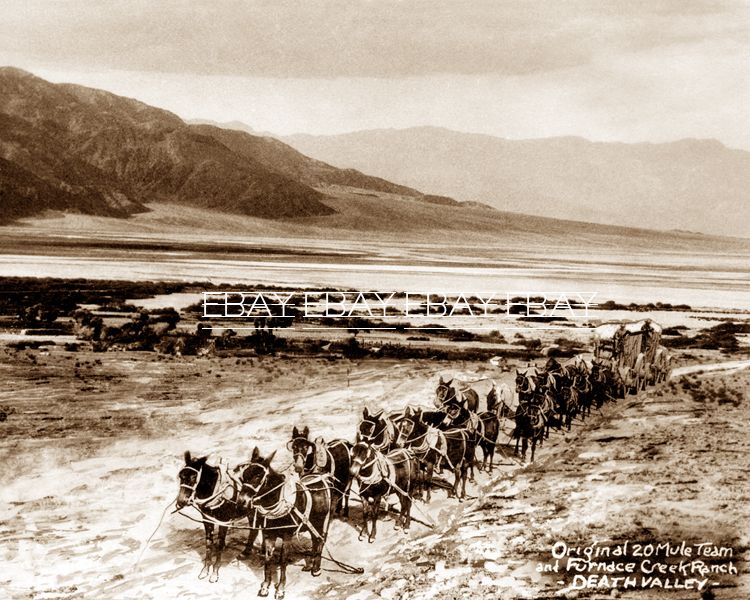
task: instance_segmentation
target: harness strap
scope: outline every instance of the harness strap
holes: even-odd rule
[[[468,433],[463,429],[454,429],[447,432],[441,432],[446,440],[445,448],[444,452],[440,452],[440,451],[436,449],[445,460],[447,460],[450,467],[454,470],[460,466],[463,462],[466,451],[466,446]],[[456,465],[451,461],[447,451],[447,439],[449,436],[448,434],[452,433],[455,432],[459,434],[461,438],[463,450],[461,456],[461,461]]]
[[[296,505],[297,493],[297,487],[299,484],[299,478],[294,474],[290,473],[285,475],[283,482],[273,489],[280,489],[279,498],[275,504],[269,507],[264,507],[253,502],[253,506],[264,518],[273,520],[281,518],[290,514]]]
[[[259,528],[257,525],[257,518],[261,511],[256,510],[253,515],[253,522],[252,529],[277,529],[274,527],[268,527],[266,523],[270,520],[277,520],[289,515],[296,526],[296,529],[293,535],[298,536],[302,528],[306,527],[311,534],[319,539],[324,540],[326,539],[330,518],[331,511],[327,509],[324,521],[323,533],[319,532],[311,522],[309,518],[313,505],[312,494],[308,486],[310,483],[319,482],[323,482],[325,486],[326,500],[326,504],[330,508],[332,500],[331,489],[328,476],[324,475],[307,475],[301,480],[295,481],[295,502],[291,506],[288,513],[277,517],[266,514],[261,514],[263,522]],[[299,510],[296,505],[296,497],[299,492],[302,492],[305,501],[304,512]]]

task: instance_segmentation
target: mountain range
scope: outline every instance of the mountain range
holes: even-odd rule
[[[165,202],[265,218],[296,218],[332,215],[337,209],[326,202],[329,189],[352,188],[387,193],[429,202],[420,192],[350,169],[339,169],[305,156],[279,140],[203,124],[188,124],[172,113],[103,91],[70,84],[53,84],[24,71],[8,67],[0,68],[0,223],[52,210],[122,218],[148,209],[148,202]]]
[[[687,139],[669,143],[601,143],[574,137],[512,140],[433,127],[371,130],[331,136],[294,135],[280,138],[307,155],[337,166],[358,169],[425,192],[486,203],[500,210],[564,219],[666,230],[689,230],[723,235],[750,236],[750,152],[728,148],[716,140]]]
[[[686,140],[669,144],[603,144],[574,137],[516,141],[429,127],[400,130],[374,130],[334,136],[299,135],[280,139],[258,133],[243,123],[186,122],[173,113],[104,91],[71,84],[54,84],[19,69],[0,67],[0,224],[52,212],[127,218],[160,206],[159,215],[171,212],[178,221],[188,208],[203,210],[195,228],[214,215],[228,214],[292,224],[293,231],[318,236],[324,231],[348,231],[357,234],[405,234],[453,241],[470,240],[478,234],[547,233],[552,237],[613,236],[634,239],[635,228],[695,231],[747,236],[750,222],[750,154],[712,141]]]

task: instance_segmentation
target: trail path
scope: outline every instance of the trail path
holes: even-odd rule
[[[0,444],[1,457],[12,467],[0,479],[0,562],[7,566],[0,573],[0,585],[11,598],[95,598],[130,599],[255,597],[262,578],[262,565],[258,559],[238,560],[246,532],[231,533],[218,583],[198,579],[204,547],[202,526],[176,514],[167,516],[159,526],[161,513],[177,493],[176,476],[184,452],[219,454],[237,463],[247,458],[256,444],[265,453],[278,449],[274,464],[279,470],[291,462],[285,446],[293,425],[309,425],[311,434],[352,439],[363,407],[397,409],[409,404],[430,406],[439,373],[448,369],[460,372],[465,380],[486,376],[476,365],[447,365],[429,361],[337,363],[315,360],[290,364],[270,359],[249,366],[230,359],[153,361],[152,356],[133,354],[78,355],[82,380],[71,380],[68,364],[53,353],[30,371],[20,359],[5,359],[0,371],[7,386],[0,399],[19,403],[19,411],[5,425],[16,427]],[[409,535],[393,530],[393,521],[382,522],[375,543],[358,542],[355,527],[361,521],[357,503],[352,503],[351,521],[333,520],[327,547],[336,558],[366,569],[362,579],[341,573],[329,562],[321,578],[313,578],[295,563],[288,570],[287,598],[371,596],[373,573],[384,574],[402,564],[394,560],[395,552],[440,535],[439,531],[462,522],[482,501],[459,503],[438,490],[429,506],[416,502],[413,516],[439,525],[434,531],[414,522]],[[479,473],[477,485],[466,486],[469,494],[481,498],[507,484],[522,466],[507,448],[499,447],[493,479]],[[595,429],[602,416],[598,414],[583,425],[577,420],[571,433],[554,433],[536,456],[540,468],[581,436]],[[750,367],[750,361],[736,361],[675,369],[673,376],[721,369],[731,372]],[[500,544],[513,530],[478,529],[472,535]],[[138,423],[127,430],[129,415],[137,415],[148,427],[147,435]],[[89,433],[109,422],[118,424],[97,437]],[[513,422],[507,422],[500,441],[508,441]],[[495,379],[512,384],[510,373]],[[83,364],[92,357],[104,364]],[[156,528],[152,543],[144,545]]]

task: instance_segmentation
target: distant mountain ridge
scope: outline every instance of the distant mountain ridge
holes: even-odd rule
[[[464,201],[481,201],[501,210],[566,219],[668,230],[677,229],[724,235],[750,236],[750,152],[728,148],[716,140],[684,140],[668,143],[603,143],[572,137],[519,140],[510,140],[487,135],[463,133],[435,127],[419,127],[399,130],[371,130],[331,136],[293,135],[279,138],[306,154],[339,167],[359,169],[401,184],[417,188],[428,194],[446,195]]]
[[[151,206],[168,206],[170,224],[181,222],[189,206],[202,210],[201,219],[222,213],[289,222],[290,227],[262,222],[258,227],[302,235],[327,236],[333,231],[379,236],[394,234],[469,243],[479,234],[494,236],[512,233],[571,237],[583,243],[592,236],[643,236],[653,241],[657,236],[631,228],[644,228],[747,235],[750,204],[744,201],[750,186],[746,152],[729,150],[717,142],[687,141],[670,144],[646,144],[639,163],[628,144],[597,144],[578,138],[514,141],[432,128],[363,132],[328,138],[293,136],[290,141],[318,155],[330,153],[343,168],[306,155],[272,136],[248,134],[242,123],[187,123],[170,112],[103,91],[70,84],[52,84],[21,70],[0,67],[0,225],[49,211],[108,217],[125,217],[149,211]],[[346,165],[360,161],[370,173],[394,172],[401,184]],[[680,245],[699,237],[691,233],[664,233]],[[714,183],[708,201],[705,180]],[[672,190],[673,200],[665,204],[666,190]],[[420,181],[419,191],[405,181]]]
[[[278,140],[207,125],[188,125],[173,113],[103,91],[70,84],[53,84],[24,71],[5,66],[0,69],[0,223],[53,210],[121,218],[147,209],[147,202],[168,202],[264,218],[318,217],[332,214],[337,210],[326,202],[326,187],[344,186],[421,198],[421,192],[349,169],[339,169],[307,157]]]

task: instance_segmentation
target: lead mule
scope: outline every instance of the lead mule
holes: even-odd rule
[[[276,570],[272,560],[276,554],[279,572],[279,578],[276,588],[275,599],[280,600],[285,594],[287,558],[287,545],[291,537],[305,531],[311,533],[312,551],[306,559],[303,570],[310,571],[313,577],[320,576],[322,553],[327,536],[332,503],[332,492],[330,478],[325,475],[309,475],[301,478],[294,472],[284,474],[276,472],[271,466],[275,451],[263,459],[257,447],[253,451],[251,461],[241,474],[241,490],[238,502],[242,507],[255,509],[259,528],[263,531],[264,545],[264,579],[257,595],[263,597],[267,596]],[[276,553],[277,540],[282,541]]]
[[[254,512],[251,507],[237,504],[239,485],[225,475],[223,479],[220,467],[207,465],[207,456],[193,458],[187,450],[184,455],[185,465],[178,473],[179,485],[178,497],[175,503],[177,511],[189,505],[195,507],[202,515],[205,534],[206,551],[203,567],[199,575],[201,579],[209,576],[209,582],[217,582],[222,554],[225,545],[229,522],[236,519],[247,518],[251,526]],[[242,556],[251,555],[258,530],[251,528]],[[214,529],[218,525],[218,536],[214,539]]]

